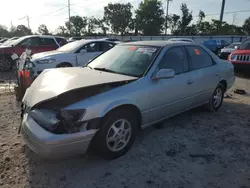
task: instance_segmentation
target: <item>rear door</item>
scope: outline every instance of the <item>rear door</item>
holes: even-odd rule
[[[196,75],[196,80],[193,84],[197,93],[194,99],[194,105],[198,105],[199,104],[208,101],[220,80],[218,67],[215,61],[208,52],[201,47],[199,46],[186,46],[187,51],[189,55],[190,63],[190,71],[194,74]]]
[[[91,42],[87,44],[86,44],[76,51],[77,58],[78,64],[78,66],[82,66],[86,64],[87,62],[88,64],[88,61],[92,59],[101,53],[100,48],[100,42]],[[84,53],[81,53],[81,50],[85,50],[88,52]]]

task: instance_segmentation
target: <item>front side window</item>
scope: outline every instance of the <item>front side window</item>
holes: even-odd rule
[[[84,47],[80,49],[82,50],[83,49],[87,50],[87,52],[99,52],[99,43],[97,42],[92,42],[94,43],[90,43],[83,46]]]
[[[161,60],[158,66],[158,69],[173,69],[175,72],[175,74],[178,74],[189,71],[188,70],[188,60],[186,52],[184,48],[185,47],[174,47],[170,49],[165,53],[165,54]]]
[[[146,72],[150,65],[152,61],[158,52],[160,48],[159,47],[143,46],[118,45],[107,51],[93,60],[88,66],[92,68],[97,70],[101,70],[109,72],[115,72],[113,73],[128,75],[137,77],[141,77]]]
[[[200,47],[196,46],[186,46],[187,50],[190,56],[191,62],[190,61],[191,70],[199,69],[202,68],[210,66],[214,65],[213,64],[213,60],[209,53]]]

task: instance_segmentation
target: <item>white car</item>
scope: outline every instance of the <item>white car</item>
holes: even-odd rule
[[[30,60],[33,65],[34,76],[39,74],[45,69],[51,68],[68,67],[73,67],[82,66],[89,62],[89,61],[103,52],[111,48],[117,44],[115,43],[110,41],[102,40],[78,40],[80,41],[75,41],[67,44],[57,49],[57,50],[40,53],[34,54],[31,58]]]
[[[182,42],[186,42],[195,43],[192,39],[184,38],[172,38],[167,41],[170,41]]]

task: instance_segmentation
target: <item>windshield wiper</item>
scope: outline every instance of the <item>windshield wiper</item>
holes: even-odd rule
[[[91,69],[94,69],[88,65],[84,65],[83,67],[87,67]]]
[[[93,68],[96,70],[104,71],[104,72],[117,73],[116,71],[110,69],[104,68]]]

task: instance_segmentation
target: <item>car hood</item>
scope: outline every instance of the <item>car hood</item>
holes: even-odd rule
[[[232,48],[225,48],[221,49],[222,54],[223,52],[226,53],[230,53],[234,51],[236,49]]]
[[[94,70],[87,67],[82,68],[78,67],[68,68],[49,69],[45,70],[40,74],[26,91],[23,99],[23,103],[31,108],[35,105],[39,103],[56,97],[63,93],[77,89],[92,86],[123,81],[127,81],[136,80],[137,77],[128,76],[117,74],[100,71]]]
[[[53,56],[61,54],[64,54],[64,52],[56,51],[58,50],[52,50],[54,51],[50,51],[38,53],[33,55],[32,57],[32,61],[33,61],[44,58]]]
[[[236,50],[232,52],[232,54],[241,55],[249,55],[250,54],[250,50]]]

